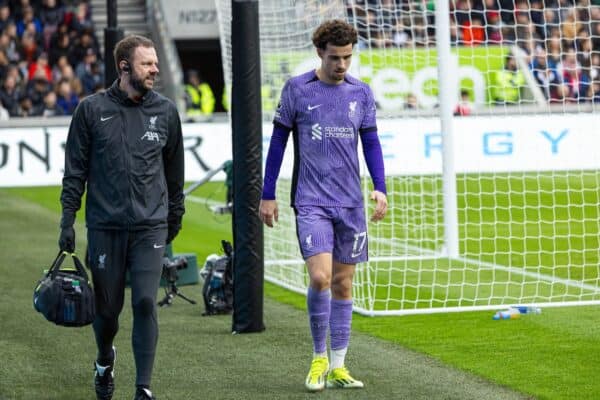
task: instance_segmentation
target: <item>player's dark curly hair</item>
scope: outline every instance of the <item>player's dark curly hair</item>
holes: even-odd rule
[[[335,20],[330,20],[323,23],[315,30],[312,37],[312,41],[315,47],[325,50],[328,43],[335,46],[345,46],[349,44],[353,45],[357,43],[357,32],[353,26],[342,20],[334,19]]]

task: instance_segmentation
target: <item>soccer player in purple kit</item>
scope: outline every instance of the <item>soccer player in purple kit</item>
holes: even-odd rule
[[[289,79],[283,88],[280,103],[275,114],[273,132],[267,156],[262,197],[259,209],[260,218],[270,228],[278,218],[278,206],[275,197],[276,184],[290,130],[293,134],[295,156],[291,194],[291,203],[296,215],[297,234],[301,252],[306,263],[310,279],[307,297],[307,305],[313,345],[313,359],[304,385],[310,391],[319,391],[325,388],[363,388],[363,383],[351,376],[345,365],[345,356],[348,348],[352,316],[352,281],[356,264],[368,260],[368,243],[364,205],[361,187],[357,145],[360,137],[366,162],[374,187],[370,197],[376,204],[371,220],[379,221],[386,215],[387,203],[383,158],[377,133],[375,103],[369,86],[347,74],[354,46],[357,42],[357,32],[352,26],[342,20],[331,20],[323,23],[315,30],[312,39],[321,60],[320,68]],[[330,360],[327,353],[327,336],[329,330],[330,336]]]

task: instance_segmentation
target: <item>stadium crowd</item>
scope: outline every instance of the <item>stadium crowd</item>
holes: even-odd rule
[[[71,115],[82,98],[104,87],[104,69],[91,17],[90,5],[87,1],[67,0],[0,0],[0,119],[15,117]]]
[[[523,50],[530,69],[548,102],[600,102],[600,0],[451,0],[450,5],[451,42],[454,46],[515,45]],[[347,5],[347,15],[359,28],[360,46],[374,48],[435,46],[435,2],[431,0],[414,1],[404,0],[345,0]],[[507,59],[505,64],[510,65],[512,61]]]
[[[91,8],[88,0],[0,0],[0,120],[12,117],[70,115],[82,98],[104,88],[104,67],[91,16]],[[589,102],[600,103],[600,0],[452,0],[450,4],[451,16],[451,41],[454,46],[515,45],[522,49],[526,63],[548,102]],[[347,3],[348,19],[357,26],[359,33],[359,46],[374,48],[400,48],[429,47],[435,45],[435,2],[431,0],[343,0]],[[498,80],[490,85],[504,86],[495,91],[500,98],[492,97],[493,102],[505,104],[522,102],[519,85],[526,85],[510,53],[504,63],[505,67],[496,73]]]

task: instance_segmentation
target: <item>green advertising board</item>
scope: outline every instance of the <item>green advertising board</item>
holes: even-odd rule
[[[371,85],[379,108],[391,111],[402,109],[407,95],[411,93],[417,96],[420,104],[425,108],[434,108],[437,103],[437,69],[438,61],[436,48],[417,48],[415,49],[356,49],[351,73]],[[453,47],[450,65],[443,68],[457,77],[456,86],[457,101],[460,90],[467,90],[472,101],[478,104],[490,104],[489,88],[492,73],[503,68],[505,58],[510,49],[503,46],[479,46],[475,47]],[[263,102],[263,111],[272,111],[277,103],[279,94],[285,80],[292,76],[300,74],[318,66],[319,60],[315,51],[299,51],[264,55],[263,62]]]

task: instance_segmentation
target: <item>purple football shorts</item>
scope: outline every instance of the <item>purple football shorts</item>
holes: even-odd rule
[[[297,234],[300,248],[304,260],[319,253],[331,253],[335,261],[347,264],[354,264],[368,260],[368,241],[364,209],[360,207],[354,208],[310,206],[295,206]]]

